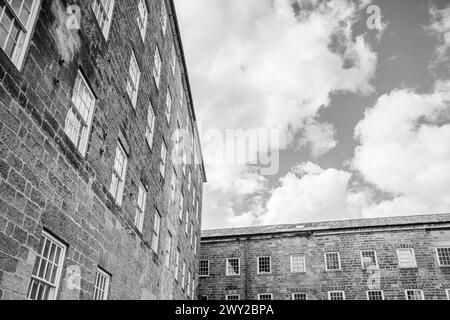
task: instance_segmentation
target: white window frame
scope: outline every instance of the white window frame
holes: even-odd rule
[[[158,253],[160,236],[161,224],[161,214],[155,208],[155,213],[152,234],[152,246],[151,244],[152,249],[156,254]]]
[[[172,249],[173,237],[171,233],[169,231],[166,243],[165,254],[165,266],[168,268],[170,268],[171,257]]]
[[[141,73],[140,69],[134,50],[131,50],[131,55],[129,65],[129,70],[128,77],[126,85],[126,90],[129,97],[132,103],[133,108],[136,109],[137,101],[139,90],[140,81],[141,77]]]
[[[417,261],[415,255],[415,250],[412,248],[399,248],[398,250],[397,248],[397,253],[398,265],[400,269],[416,269],[417,267]],[[409,264],[407,265],[403,264],[400,260],[399,252],[401,252],[402,251],[409,251],[411,252],[411,256],[413,260],[413,264]]]
[[[145,214],[146,203],[147,199],[147,191],[145,187],[142,182],[140,182],[139,187],[137,203],[137,206],[135,216],[135,225],[139,231],[140,232],[142,233]]]
[[[56,300],[59,292],[62,272],[64,267],[64,263],[66,255],[67,246],[45,231],[42,231],[40,242],[41,243],[39,253],[38,251],[34,265],[34,269],[37,269],[37,274],[33,271],[26,298],[31,299],[32,287],[35,283],[39,289],[43,286],[46,294],[48,290],[48,296],[46,300]],[[55,260],[56,256],[54,256],[51,262],[52,266],[57,268],[52,270],[52,275],[54,271],[55,273],[54,281],[52,282],[45,279],[46,274],[47,274],[51,252],[52,247],[60,250],[59,258],[58,261]],[[49,256],[44,257],[43,254],[47,243],[49,243],[49,248],[48,250]],[[41,277],[39,276],[42,267],[45,268]],[[45,264],[43,267],[43,259]]]
[[[115,0],[109,0],[111,2],[108,13],[107,13],[103,3],[103,2],[108,0],[94,0],[92,3],[92,9],[96,18],[98,24],[106,41],[108,40],[111,25],[115,4]],[[103,21],[106,21],[104,25],[101,24],[103,23],[99,20],[100,18],[99,14],[105,15],[104,17],[102,16],[105,20]],[[95,10],[99,8],[99,11]]]
[[[165,178],[166,169],[167,163],[167,154],[168,150],[164,140],[162,141],[161,152],[161,157],[160,170],[159,170],[161,175],[164,180]]]
[[[308,298],[307,293],[303,292],[295,292],[293,293],[292,294],[292,300],[308,300]],[[295,299],[296,295],[304,295],[305,299]]]
[[[19,35],[16,41],[16,46],[12,51],[10,56],[5,50],[5,45],[8,41],[0,44],[0,48],[8,57],[14,65],[19,71],[22,71],[24,65],[25,57],[27,53],[29,47],[30,41],[34,31],[38,16],[41,6],[41,0],[34,0],[30,9],[30,14],[25,24],[20,20],[19,16],[22,11],[25,1],[22,2],[21,7],[21,12],[17,14],[13,9],[8,0],[3,2],[5,6],[4,10],[0,10],[0,23],[5,14],[6,10],[13,16],[13,20],[11,24],[10,29],[7,34],[6,40],[10,39],[11,26],[18,28]]]
[[[363,253],[368,252],[372,252],[374,253],[375,263],[374,267],[378,269],[379,268],[377,254],[376,250],[361,250],[360,252],[361,262],[361,266],[363,270],[367,270],[367,267],[365,267],[364,262],[364,260]]]
[[[261,257],[257,257],[257,274],[260,275],[271,274],[272,272],[272,257],[270,256],[259,256]],[[260,259],[264,259],[262,258],[269,258],[269,265],[270,271],[268,272],[261,272],[260,269]]]
[[[184,291],[185,289],[185,284],[186,280],[185,282],[186,272],[186,260],[183,260],[182,273],[181,286]]]
[[[448,264],[442,264],[441,261],[439,253],[439,250],[449,250],[450,252],[450,247],[438,247],[435,249],[436,253],[439,267],[450,267],[450,259]]]
[[[163,34],[164,35],[165,35],[167,27],[167,22],[168,18],[167,13],[167,9],[164,0],[161,0],[162,5],[161,3],[160,16],[160,22]]]
[[[169,87],[167,88],[166,99],[166,108],[165,113],[166,119],[168,124],[170,124],[171,115],[172,109],[172,97],[171,92]]]
[[[240,299],[240,295],[238,294],[228,294],[225,296],[225,300],[228,301],[239,301]]]
[[[177,57],[176,48],[175,44],[173,44],[172,49],[172,56],[171,65],[172,75],[175,76],[176,66]]]
[[[90,86],[80,70],[78,70],[77,75],[72,94],[72,104],[68,111],[66,118],[64,131],[69,138],[84,158],[86,156],[90,134],[91,134],[93,118],[96,104],[96,98]]]
[[[339,252],[326,252],[325,254],[324,252],[325,265],[326,271],[338,271],[342,270],[340,254]],[[337,254],[338,258],[338,262],[339,266],[338,269],[329,269],[328,266],[328,260],[327,255]]]
[[[138,13],[137,22],[143,42],[145,43],[145,38],[148,22],[148,17],[149,13],[147,5],[146,0],[139,0],[138,7]]]
[[[187,297],[189,298],[190,297],[191,283],[191,274],[192,276],[191,270],[188,270],[187,279],[187,283],[185,292]]]
[[[273,300],[273,294],[271,293],[260,293],[262,294],[258,294],[258,300],[264,301],[268,301]],[[264,296],[270,297],[270,299],[260,299]]]
[[[175,261],[175,265],[174,274],[175,280],[179,281],[178,280],[179,274],[179,269],[180,257],[181,253],[179,248],[177,248],[176,252]]]
[[[367,300],[371,300],[370,297],[370,293],[376,293],[374,292],[379,293],[377,292],[381,293],[381,296],[382,300],[385,300],[384,293],[384,291],[382,290],[367,290],[366,292]]]
[[[342,294],[343,299],[341,300],[346,300],[346,298],[345,291],[337,290],[333,291],[329,291],[328,294],[328,300],[332,300],[331,297],[332,294]]]
[[[199,262],[199,277],[201,278],[205,278],[210,276],[210,260],[205,259],[201,259]],[[205,261],[207,262],[207,271],[208,271],[207,275],[201,274],[200,270],[201,271],[202,270],[201,266],[202,262],[206,262]]]
[[[94,285],[94,291],[92,300],[108,300],[109,296],[109,290],[111,278],[111,276],[100,268],[97,268],[96,279]],[[103,287],[102,289],[100,286],[101,284]]]
[[[181,222],[183,221],[184,209],[184,196],[183,192],[180,193],[179,206],[179,210],[180,210],[179,214],[179,218]]]
[[[127,156],[120,142],[119,141],[116,150],[116,154],[114,162],[110,192],[116,201],[119,206],[121,206],[123,202],[124,187],[125,185],[128,160]],[[122,168],[122,172],[118,172],[116,167],[118,166],[119,157],[123,158]],[[115,177],[117,180],[117,184],[114,184]]]
[[[155,132],[155,127],[156,117],[152,103],[150,102],[148,109],[147,121],[146,134],[145,134],[148,146],[149,146],[151,150],[153,148],[153,144]]]
[[[409,289],[405,290],[405,296],[406,300],[411,301],[416,300],[418,299],[409,299],[408,294],[408,292],[416,292],[420,293],[420,299],[418,300],[425,300],[424,294],[423,290],[419,289]]]
[[[190,209],[186,210],[185,221],[185,234],[188,235],[189,233],[189,210]]]
[[[191,221],[190,226],[191,226],[190,231],[190,246],[193,247],[194,230],[194,225]]]
[[[161,76],[162,62],[160,52],[157,44],[156,47],[154,55],[154,60],[153,77],[157,87],[159,89],[160,82]]]
[[[306,258],[304,254],[294,254],[290,255],[290,261],[291,269],[291,273],[306,273]],[[301,257],[302,259],[302,270],[304,271],[298,271],[294,270],[294,258],[296,257]]]
[[[175,203],[176,187],[177,176],[175,168],[172,168],[171,183],[171,195],[170,200],[171,198],[171,203]]]
[[[194,256],[198,255],[197,254],[197,246],[198,248],[197,244],[198,240],[196,239],[198,239],[198,235],[196,234],[195,233],[194,240]]]
[[[446,289],[447,299],[448,300],[450,300],[450,289]]]
[[[227,258],[226,261],[226,276],[239,276],[241,275],[241,271],[240,258]],[[234,270],[230,262],[230,260],[237,260],[238,262],[238,272],[236,273],[231,273],[229,272],[232,268]]]

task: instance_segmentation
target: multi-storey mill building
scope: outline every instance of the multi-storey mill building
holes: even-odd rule
[[[192,299],[196,296],[202,199],[202,185],[206,180],[187,71],[173,1],[161,0],[116,1],[112,0],[0,0],[0,299]],[[188,132],[180,149],[176,129]]]

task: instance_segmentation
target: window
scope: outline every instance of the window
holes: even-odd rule
[[[184,291],[185,286],[185,282],[186,270],[186,260],[183,261],[182,271],[181,286]]]
[[[163,179],[165,178],[166,165],[167,155],[167,148],[164,141],[162,141],[161,151],[161,155],[160,172]]]
[[[228,294],[230,295],[226,295],[226,300],[231,301],[236,301],[240,300],[240,295],[238,294]]]
[[[270,274],[271,272],[271,257],[258,257],[258,274]]]
[[[362,269],[365,270],[366,270],[370,267],[374,268],[378,268],[378,264],[376,255],[376,251],[372,250],[368,250],[366,251],[361,251],[361,257]]]
[[[167,25],[167,14],[166,10],[165,1],[163,0],[161,2],[160,22],[163,33],[164,34],[165,34]]]
[[[191,296],[190,294],[192,300],[194,300],[195,292],[195,279],[193,276],[192,281],[191,292]]]
[[[131,54],[129,72],[129,77],[127,81],[126,90],[134,108],[136,108],[137,98],[138,96],[139,86],[141,74],[136,58],[134,51],[132,50]]]
[[[179,218],[181,222],[183,218],[183,213],[184,201],[184,197],[183,193],[180,194],[179,207]]]
[[[208,296],[206,295],[201,295],[199,299],[201,301],[208,301]]]
[[[403,249],[398,249],[397,252],[399,267],[400,268],[417,268],[417,266],[414,251],[412,248],[405,248]]]
[[[31,37],[32,30],[37,19],[37,16],[41,1],[39,0],[8,0],[4,1],[0,1],[0,46],[19,71],[22,68],[25,56]]]
[[[127,164],[127,158],[125,152],[122,147],[120,143],[118,143],[113,171],[110,192],[119,205],[120,206],[122,205],[125,180]]]
[[[174,44],[172,48],[172,57],[171,64],[172,74],[175,75],[176,67],[176,62],[177,56],[175,44]]]
[[[196,214],[196,219],[198,223],[200,218],[199,215],[200,214],[199,207],[199,202],[197,198],[196,203],[196,208],[195,206]]]
[[[441,267],[450,267],[450,247],[445,247],[447,248],[438,248],[436,249],[438,258],[440,268]]]
[[[191,223],[190,234],[190,243],[191,247],[193,247],[194,231],[194,227],[193,223]]]
[[[424,297],[423,290],[406,290],[405,292],[407,301],[408,300],[424,300]]]
[[[305,263],[305,256],[303,255],[292,255],[290,256],[291,264],[291,273],[304,273],[306,272]]]
[[[175,199],[176,185],[176,172],[174,168],[173,168],[172,172],[171,181],[171,202],[174,203],[175,203]]]
[[[450,289],[446,289],[447,299],[450,300]]]
[[[187,279],[186,294],[189,298],[190,295],[191,283],[191,272],[189,269]]]
[[[200,260],[199,267],[199,276],[202,277],[208,277],[209,275],[209,260]]]
[[[150,103],[148,110],[146,134],[145,134],[147,142],[150,148],[154,147],[153,146],[153,144],[155,129],[155,122],[156,118],[152,104]]]
[[[100,269],[98,267],[97,271],[95,283],[94,288],[93,300],[108,300],[109,289],[110,281],[110,275],[109,275]]]
[[[328,292],[328,300],[345,300],[345,292],[343,291],[332,291]]]
[[[45,232],[43,232],[36,258],[31,280],[28,291],[27,298],[33,300],[56,300],[58,290],[65,256],[66,248],[63,244]]]
[[[183,108],[184,94],[184,90],[183,85],[181,85],[180,90],[180,94],[179,98],[180,106],[181,110]]]
[[[154,61],[153,76],[158,89],[159,87],[161,72],[161,67],[162,63],[160,53],[157,45],[156,47],[154,57]]]
[[[273,300],[273,295],[270,293],[265,293],[263,294],[258,294],[258,300],[264,301]]]
[[[293,293],[292,296],[292,300],[307,300],[307,294],[305,293]]]
[[[170,268],[170,261],[172,249],[172,242],[173,240],[172,236],[169,231],[166,243],[165,254],[165,264],[167,268]]]
[[[384,300],[384,294],[382,290],[369,290],[371,291],[367,291],[367,300]]]
[[[166,114],[165,112],[167,123],[170,123],[171,112],[172,106],[172,97],[170,91],[169,87],[167,90],[166,99]]]
[[[181,251],[177,248],[175,260],[175,280],[178,280],[179,266],[180,252]]]
[[[191,172],[189,169],[188,174],[188,190],[190,193],[191,189],[191,185],[192,181],[191,176]]]
[[[240,259],[238,258],[228,258],[226,262],[226,275],[229,276],[235,276],[240,275]]]
[[[139,0],[138,8],[139,14],[137,20],[138,25],[142,38],[142,39],[145,43],[145,38],[147,26],[148,18],[148,10],[147,5],[145,0]]]
[[[185,220],[185,234],[188,235],[189,231],[189,210],[186,211]]]
[[[114,0],[94,0],[92,4],[92,8],[95,16],[105,38],[107,40],[108,38],[112,17],[114,6]]]
[[[192,202],[194,205],[196,198],[196,189],[194,186],[193,191],[192,195],[193,197],[192,200],[193,198]]]
[[[340,270],[341,268],[340,258],[340,254],[338,252],[334,252],[332,253],[325,253],[326,269],[327,271]]]
[[[137,204],[137,208],[135,218],[135,225],[142,234],[143,228],[144,218],[145,212],[146,200],[147,196],[147,192],[143,184],[141,183],[140,182]]]
[[[197,233],[194,238],[194,254],[196,257],[197,253],[197,237],[198,239]]]
[[[65,127],[65,132],[69,138],[84,157],[87,151],[88,139],[91,128],[95,104],[95,98],[86,81],[80,71],[78,72],[73,91],[72,99],[73,105],[69,110],[66,118]]]
[[[160,230],[161,216],[160,214],[156,209],[155,216],[153,227],[152,247],[153,251],[158,254],[159,238]]]

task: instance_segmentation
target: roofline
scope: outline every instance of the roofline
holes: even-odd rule
[[[287,224],[266,226],[243,228],[217,229],[215,230],[204,230],[207,234],[201,236],[201,240],[226,239],[240,237],[252,237],[287,234],[301,234],[328,231],[347,230],[351,230],[381,228],[385,227],[398,228],[409,226],[430,225],[434,225],[450,223],[450,213],[443,214],[418,215],[404,216],[400,216],[380,218],[357,219],[347,220],[329,221],[298,224]],[[352,222],[365,222],[374,221],[374,223],[362,223],[359,225],[345,225],[345,223]],[[407,221],[406,218],[415,218],[423,217],[423,220],[419,221]],[[270,230],[264,231],[263,228],[269,228],[277,226],[278,230]],[[445,217],[448,219],[436,220],[430,219],[433,217]],[[300,229],[295,227],[310,224],[311,226]],[[336,225],[332,226],[320,225],[328,223],[335,223]],[[389,221],[396,219],[402,219],[403,217],[406,221]],[[283,225],[287,228],[282,229]],[[241,233],[237,232],[242,229]],[[256,231],[259,229],[263,229],[260,231]],[[223,234],[219,234],[219,232],[223,232]],[[225,232],[230,231],[230,233]]]
[[[183,70],[184,74],[184,78],[186,85],[190,103],[189,104],[190,109],[192,116],[193,121],[195,125],[194,124],[194,129],[196,133],[197,141],[198,145],[200,146],[199,149],[201,161],[200,165],[202,169],[203,181],[205,184],[207,181],[206,172],[203,159],[202,147],[200,139],[195,111],[188,71],[184,52],[178,20],[175,7],[174,0],[167,0],[170,4],[170,13],[171,20],[175,29],[174,33],[176,37],[178,44],[180,52],[180,56]]]

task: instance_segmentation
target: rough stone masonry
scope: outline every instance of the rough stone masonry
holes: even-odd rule
[[[111,1],[24,0],[0,3],[0,16],[9,33],[1,35],[0,66],[0,299],[191,299],[196,296],[197,278],[197,253],[200,240],[202,185],[206,178],[202,162],[195,163],[189,159],[202,158],[188,77],[173,2],[169,0]],[[192,138],[184,156],[187,161],[181,162],[174,158],[176,141],[172,137],[177,128],[186,129]],[[79,28],[72,27],[74,18]]]

